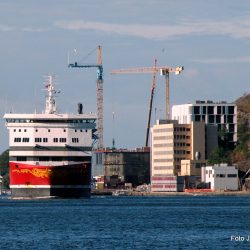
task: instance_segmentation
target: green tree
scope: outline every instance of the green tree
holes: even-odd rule
[[[212,152],[208,160],[208,163],[212,165],[217,164],[224,163],[228,163],[229,161],[228,153],[224,148],[220,147],[216,147]]]
[[[3,178],[3,187],[5,188],[9,188],[9,150],[7,150],[3,152],[0,156],[0,174]]]
[[[246,117],[240,117],[242,118],[238,119],[237,129],[238,137],[238,143],[246,143],[248,140],[249,142],[250,136],[248,120]]]

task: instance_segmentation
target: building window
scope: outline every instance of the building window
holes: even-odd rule
[[[62,130],[65,132],[66,132],[66,129]]]
[[[154,159],[154,162],[173,162],[173,159]]]
[[[200,114],[200,107],[198,106],[194,106],[193,109],[194,114]]]
[[[221,106],[217,106],[217,114],[221,114],[222,112]]]
[[[23,137],[22,142],[29,142],[29,138],[24,138]]]
[[[228,106],[228,114],[234,114],[234,106]]]
[[[58,142],[58,138],[53,138],[53,142]]]
[[[198,122],[200,121],[200,115],[195,115],[195,121]]]
[[[172,147],[173,145],[173,143],[164,143],[162,144],[155,144],[152,146],[157,147]]]
[[[174,152],[172,151],[157,151],[153,153],[155,154],[153,155],[164,155],[171,154]]]
[[[76,128],[75,131],[76,132],[77,132]]]
[[[19,129],[19,132],[21,132],[21,129]]]
[[[227,176],[224,174],[216,174],[216,177],[219,178],[225,178]]]
[[[171,132],[172,130],[172,128],[164,128],[162,129],[156,129],[152,130],[155,132],[153,133],[164,132]]]
[[[66,138],[60,138],[59,141],[63,143],[67,142],[66,141]]]
[[[220,115],[216,115],[216,122],[217,124],[221,123],[221,116]]]
[[[155,140],[163,140],[170,139],[166,136],[156,136],[152,138]]]
[[[204,114],[208,113],[206,111],[206,106],[203,106],[202,108],[203,114]]]
[[[36,129],[35,132],[38,132],[38,129]]]
[[[214,123],[214,115],[209,115],[208,118],[208,123]]]
[[[16,132],[16,129],[14,129],[14,132]]]
[[[24,128],[24,132],[27,132],[26,128],[25,130]]]
[[[208,113],[209,114],[214,114],[214,107],[213,106],[209,106],[207,107]]]
[[[233,123],[233,115],[228,115],[227,118],[227,123]]]
[[[229,132],[234,132],[235,128],[234,124],[229,124]]]
[[[35,138],[35,142],[42,142],[42,138]]]
[[[236,178],[237,176],[237,174],[228,174],[227,177],[230,178]]]
[[[43,142],[48,142],[48,138],[43,138]]]
[[[72,142],[75,143],[79,143],[79,138],[72,138]]]
[[[50,129],[48,129],[48,132],[50,132]]]
[[[21,138],[14,138],[14,142],[21,142]]]

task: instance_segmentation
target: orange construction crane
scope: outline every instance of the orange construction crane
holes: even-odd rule
[[[149,133],[149,132],[151,121],[152,106],[155,88],[155,84],[156,74],[160,72],[160,75],[164,75],[166,80],[166,119],[169,120],[170,118],[170,98],[169,77],[169,73],[175,73],[176,75],[180,74],[183,69],[184,71],[184,67],[176,67],[176,68],[164,66],[159,67],[156,66],[157,60],[155,60],[154,65],[153,67],[140,67],[124,69],[113,70],[112,69],[111,74],[132,74],[149,73],[153,74],[150,102],[148,120],[146,136],[146,141],[145,146],[148,147]]]

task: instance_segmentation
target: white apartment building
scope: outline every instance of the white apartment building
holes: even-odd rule
[[[238,190],[238,168],[237,170],[235,166],[227,166],[227,164],[220,164],[222,165],[218,165],[202,167],[202,182],[209,183],[211,189],[214,190]]]
[[[187,124],[193,122],[198,122],[202,121],[209,125],[216,125],[218,130],[218,131],[223,130],[229,132],[228,137],[229,141],[233,146],[237,140],[237,108],[236,104],[232,103],[220,102],[216,103],[212,101],[197,101],[193,104],[188,104],[174,105],[172,108],[172,119],[177,120],[181,124]],[[211,135],[215,133],[210,133]]]

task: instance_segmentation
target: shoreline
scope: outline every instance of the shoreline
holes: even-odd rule
[[[99,196],[97,195],[104,196],[156,196],[160,197],[171,196],[250,196],[250,192],[244,191],[225,191],[205,192],[140,192],[125,190],[94,190],[91,192],[91,196]]]

